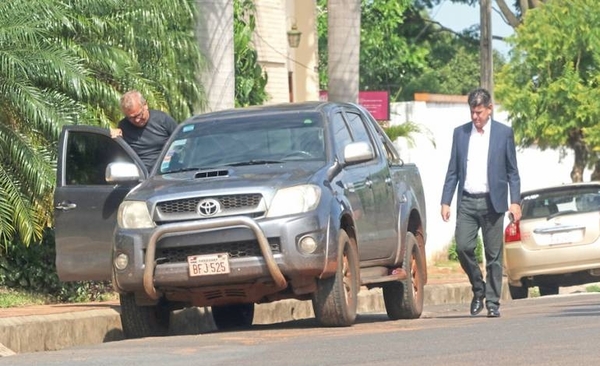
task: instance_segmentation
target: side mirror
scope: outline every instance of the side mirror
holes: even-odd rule
[[[108,183],[138,182],[142,178],[138,168],[135,164],[131,163],[121,162],[114,162],[107,165],[105,173],[105,178]]]
[[[372,149],[371,145],[366,142],[355,142],[347,145],[344,149],[344,160],[346,164],[350,164],[359,163],[371,160],[374,158],[374,153]]]

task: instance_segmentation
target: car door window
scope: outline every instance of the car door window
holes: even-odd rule
[[[338,112],[333,115],[332,122],[333,132],[335,147],[335,153],[339,160],[342,160],[344,150],[345,146],[352,142],[352,137],[344,120],[341,113]]]
[[[346,116],[349,124],[352,131],[353,139],[355,141],[365,142],[369,144],[373,149],[373,151],[376,151],[373,146],[370,136],[359,114],[352,112],[346,112]]]
[[[127,162],[134,163],[133,159],[128,155],[118,143],[108,136],[104,136],[93,133],[81,132],[71,135],[68,141],[66,157],[66,185],[108,185],[105,179],[105,173],[107,165],[112,162]]]

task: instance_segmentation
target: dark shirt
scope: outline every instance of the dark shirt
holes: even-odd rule
[[[149,172],[153,167],[164,145],[177,126],[176,121],[170,116],[162,111],[154,110],[149,110],[149,119],[147,123],[144,127],[138,127],[129,122],[127,118],[122,119],[117,126],[122,130],[122,137],[136,153],[142,161]]]

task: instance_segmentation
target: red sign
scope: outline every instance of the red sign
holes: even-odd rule
[[[390,117],[389,106],[389,92],[385,91],[359,91],[359,103],[367,109],[373,116],[376,120],[381,121],[389,121]],[[319,95],[319,99],[323,101],[327,101],[327,91],[320,91]]]

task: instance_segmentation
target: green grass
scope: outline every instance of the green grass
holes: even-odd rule
[[[41,305],[46,304],[51,302],[49,298],[46,296],[29,292],[21,291],[14,290],[5,288],[0,288],[0,308],[4,308],[19,307],[33,305]]]
[[[600,286],[595,284],[596,285],[587,286],[586,289],[587,292],[600,292]]]

